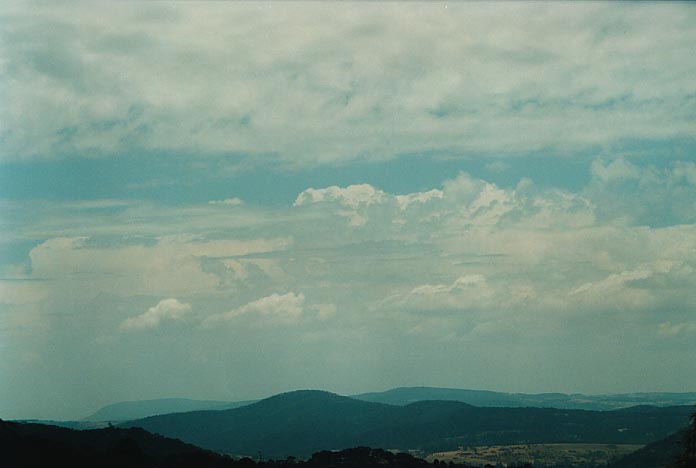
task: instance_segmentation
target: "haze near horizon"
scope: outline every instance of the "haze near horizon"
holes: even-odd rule
[[[293,389],[319,388],[347,395],[402,386],[432,386],[518,392],[612,393],[696,391],[696,60],[696,7],[685,3],[449,3],[155,2],[81,3],[5,2],[0,13],[0,418],[76,419],[112,402],[170,397],[232,401],[256,399]]]

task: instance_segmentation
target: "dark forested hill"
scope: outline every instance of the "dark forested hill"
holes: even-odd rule
[[[150,431],[224,453],[252,455],[261,452],[271,457],[306,456],[316,451],[362,445],[406,450],[441,451],[468,445],[546,443],[560,442],[630,444],[646,444],[664,437],[687,424],[692,407],[641,407],[612,411],[592,411],[545,408],[481,408],[454,401],[423,401],[404,406],[396,406],[362,401],[321,391],[298,391],[275,396],[244,407],[222,411],[201,411],[157,416],[125,423],[125,427],[141,427]]]
[[[143,467],[156,466],[181,467],[196,466],[202,468],[224,466],[227,459],[219,455],[179,441],[152,434],[140,428],[123,429],[119,428],[109,428],[89,430],[77,430],[41,424],[8,422],[0,420],[0,466],[9,468],[66,466],[71,467]]]
[[[684,451],[683,439],[685,435],[683,430],[670,435],[665,438],[649,444],[633,453],[625,456],[608,466],[607,468],[669,468]]]

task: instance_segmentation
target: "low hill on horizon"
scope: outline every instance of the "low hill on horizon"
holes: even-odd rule
[[[158,415],[165,414],[203,410],[220,410],[236,408],[257,401],[234,401],[199,400],[180,398],[164,398],[162,399],[141,400],[120,402],[105,406],[89,416],[83,419],[83,421],[99,421],[110,422],[124,421]]]
[[[398,387],[386,391],[357,394],[351,396],[360,400],[396,405],[406,405],[417,401],[430,400],[446,400],[459,401],[482,407],[529,407],[594,410],[612,410],[640,405],[663,406],[676,406],[696,404],[696,392],[683,392],[679,393],[655,392],[594,395],[579,394],[547,393],[532,394],[522,393],[508,393],[485,390],[475,390],[421,386],[423,387]]]
[[[124,423],[122,427],[137,427],[223,453],[252,456],[260,451],[270,457],[306,456],[314,452],[361,445],[393,449],[431,452],[455,449],[460,446],[547,443],[647,444],[671,434],[685,426],[693,409],[687,406],[671,407],[637,407],[611,411],[595,411],[546,408],[503,408],[477,407],[457,401],[422,401],[403,406],[363,401],[322,391],[303,390],[277,395],[240,408],[218,411],[199,411],[156,416]]]

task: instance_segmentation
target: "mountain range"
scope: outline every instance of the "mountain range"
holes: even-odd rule
[[[405,405],[419,401],[430,400],[445,400],[458,401],[481,407],[531,407],[594,410],[599,411],[620,409],[639,405],[662,406],[675,406],[696,404],[696,392],[669,393],[663,392],[612,394],[595,395],[554,393],[529,394],[525,393],[509,393],[481,390],[476,390],[430,387],[399,387],[387,391],[358,394],[351,397],[362,400],[395,405]]]
[[[547,443],[646,444],[665,437],[686,426],[693,408],[689,406],[662,407],[640,406],[610,411],[599,411],[547,408],[531,408],[477,407],[457,401],[421,401],[403,406],[364,401],[321,391],[308,390],[285,393],[241,407],[225,410],[211,410],[161,415],[122,423],[122,427],[136,427],[222,453],[241,455],[253,455],[261,452],[273,458],[291,456],[305,457],[316,451],[364,445],[383,448],[429,452],[452,450],[462,446]]]
[[[402,406],[421,401],[432,400],[457,401],[481,407],[529,407],[594,410],[612,410],[639,405],[672,406],[696,404],[696,392],[682,393],[641,393],[596,395],[549,393],[534,394],[497,392],[493,391],[443,388],[433,387],[400,387],[381,392],[364,393],[350,396],[355,399],[371,402]],[[101,422],[115,422],[137,419],[164,414],[204,410],[219,410],[236,408],[257,402],[259,400],[237,401],[222,401],[169,398],[115,403],[104,407],[87,417],[82,421]],[[80,425],[75,422],[72,427]]]

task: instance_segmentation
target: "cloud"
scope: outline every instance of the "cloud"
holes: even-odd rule
[[[208,203],[212,205],[221,205],[234,206],[238,206],[243,204],[243,202],[240,198],[234,197],[235,198],[231,198],[219,200],[210,200]]]
[[[50,3],[30,6],[19,4],[3,7],[2,55],[13,65],[3,72],[0,156],[5,160],[62,156],[103,157],[162,151],[203,158],[224,154],[255,155],[257,165],[279,164],[297,167],[365,159],[388,159],[401,154],[484,154],[496,157],[549,149],[566,154],[633,141],[690,138],[694,124],[691,46],[696,40],[693,9],[685,5],[513,4],[502,10],[483,4],[440,5],[423,4],[408,10],[395,4],[327,5],[312,9],[294,2],[260,10],[255,4],[185,5],[118,3],[69,12]]]
[[[590,382],[599,362],[608,376],[618,368],[639,384],[645,372],[630,370],[629,362],[651,362],[654,370],[669,355],[678,369],[690,369],[683,346],[691,346],[693,306],[696,302],[696,227],[686,214],[662,225],[635,223],[635,206],[609,217],[604,211],[618,185],[644,184],[650,190],[631,192],[636,205],[646,200],[653,210],[668,209],[664,193],[693,193],[691,161],[670,162],[658,167],[625,160],[631,167],[612,166],[612,177],[595,176],[588,186],[571,191],[541,186],[525,179],[504,185],[463,173],[424,189],[395,193],[376,185],[312,187],[312,191],[298,190],[298,205],[260,206],[248,203],[229,209],[208,204],[208,197],[182,206],[135,202],[122,210],[85,210],[71,202],[52,201],[31,211],[24,204],[8,205],[13,229],[0,235],[28,253],[25,271],[0,284],[2,367],[6,376],[22,376],[21,355],[38,352],[45,360],[45,369],[61,369],[60,362],[74,362],[77,368],[71,378],[92,375],[96,393],[123,381],[123,374],[139,382],[157,368],[169,365],[166,384],[186,394],[199,390],[177,380],[179,375],[201,375],[201,388],[237,385],[234,376],[273,361],[297,370],[297,362],[316,364],[318,387],[336,366],[375,366],[362,376],[366,383],[403,366],[393,383],[414,372],[432,372],[433,379],[449,376],[454,370],[439,367],[443,345],[452,353],[452,362],[480,365],[482,379],[526,369],[518,376],[535,375],[527,384],[536,384],[536,358],[557,360],[554,375],[570,367]],[[162,297],[196,306],[176,319],[163,312]],[[176,325],[180,322],[195,327],[182,344]],[[509,361],[522,355],[536,357],[533,364]],[[151,326],[156,321],[156,333],[126,333]],[[363,224],[351,226],[351,215],[364,219]],[[105,329],[125,332],[103,338]],[[669,190],[660,193],[656,178]],[[146,349],[148,361],[137,358]],[[277,379],[278,388],[289,381]]]
[[[453,384],[457,371],[442,364],[442,340],[460,340],[447,351],[480,384],[540,386],[536,366],[557,363],[547,385],[561,380],[594,387],[599,366],[611,381],[649,385],[639,361],[674,388],[695,383],[684,347],[692,342],[662,339],[658,353],[652,345],[660,337],[691,337],[696,296],[696,168],[693,153],[696,10],[681,4],[475,4],[416,4],[410,9],[387,3],[307,5],[278,2],[267,8],[251,3],[116,3],[69,10],[50,3],[0,5],[0,159],[14,188],[1,194],[0,269],[8,277],[0,280],[0,371],[30,409],[43,395],[24,390],[52,388],[61,409],[67,394],[82,405],[73,389],[121,398],[124,382],[144,382],[135,398],[147,397],[154,367],[164,389],[211,399],[210,388],[234,389],[246,385],[251,397],[306,377],[295,369],[315,369],[316,386],[325,386],[335,369],[360,369],[344,380],[397,385],[417,374]],[[117,166],[123,171],[104,181],[137,189],[126,196],[100,183],[64,192],[58,177],[72,173],[71,182]],[[191,332],[185,344],[171,338],[179,321],[224,329],[225,333]],[[100,339],[104,330],[159,330]],[[254,367],[262,385],[236,379]],[[21,362],[26,355],[42,355],[43,369],[35,362]],[[532,179],[519,179],[521,166]]]
[[[154,329],[167,322],[177,322],[185,320],[191,310],[191,305],[187,303],[183,303],[174,298],[162,299],[159,303],[152,307],[142,314],[137,316],[128,318],[121,323],[120,329],[127,331],[138,331]]]
[[[591,200],[578,194],[560,190],[536,188],[529,180],[523,180],[514,188],[504,188],[462,172],[452,179],[444,181],[441,189],[393,195],[367,184],[355,185],[344,187],[333,186],[320,189],[310,188],[300,193],[295,202],[294,207],[306,209],[313,207],[343,218],[348,218],[349,227],[361,228],[367,225],[381,224],[388,232],[405,232],[401,225],[422,223],[424,228],[437,226],[442,229],[460,229],[466,226],[487,227],[491,229],[505,225],[519,225],[537,229],[543,227],[577,227],[593,225],[595,221],[594,207]]]
[[[368,184],[360,184],[358,185],[350,185],[344,188],[336,186],[332,186],[320,189],[309,188],[300,193],[295,200],[294,206],[301,206],[314,203],[329,202],[337,202],[344,206],[356,209],[361,206],[368,206],[382,201],[386,195],[383,191],[379,190]]]
[[[33,276],[48,279],[60,283],[69,283],[78,278],[94,293],[103,292],[132,295],[143,294],[160,295],[202,293],[215,291],[221,280],[216,274],[202,268],[205,260],[268,252],[286,248],[288,240],[279,239],[258,239],[250,240],[228,239],[205,239],[192,235],[179,235],[148,239],[143,239],[139,242],[120,245],[105,245],[88,237],[56,238],[47,240],[32,249],[29,254]]]
[[[321,320],[325,320],[329,319],[335,315],[337,311],[337,308],[335,304],[325,303],[327,304],[317,304],[310,306],[310,310],[311,309],[316,312],[317,318]]]
[[[411,205],[415,203],[426,203],[431,200],[443,198],[443,192],[438,189],[434,189],[424,192],[419,192],[402,195],[396,195],[395,198],[398,203],[401,210],[405,210]]]
[[[640,166],[625,159],[607,160],[594,160],[591,166],[592,179],[590,183],[583,191],[583,195],[595,201],[598,215],[604,220],[620,218],[626,223],[656,226],[696,222],[696,163],[689,161],[670,161],[659,166],[651,164]]]
[[[432,296],[451,293],[455,291],[459,291],[474,287],[484,286],[486,281],[484,275],[469,275],[458,278],[450,285],[432,285],[428,284],[415,287],[409,294],[413,296]]]
[[[265,323],[276,325],[286,325],[297,323],[301,318],[304,312],[305,297],[302,293],[298,294],[291,292],[281,295],[276,293],[253,301],[223,314],[217,314],[207,317],[202,323],[203,328],[208,328],[220,323],[231,322],[241,318],[248,318],[252,320],[260,320]]]
[[[692,322],[686,322],[673,324],[669,321],[660,324],[658,330],[659,335],[669,337],[682,334],[688,334],[696,332],[696,323]]]
[[[605,164],[598,160],[593,161],[591,167],[592,174],[595,179],[604,183],[611,183],[617,181],[623,181],[641,178],[641,170],[635,165],[630,163],[623,159],[618,159]]]

